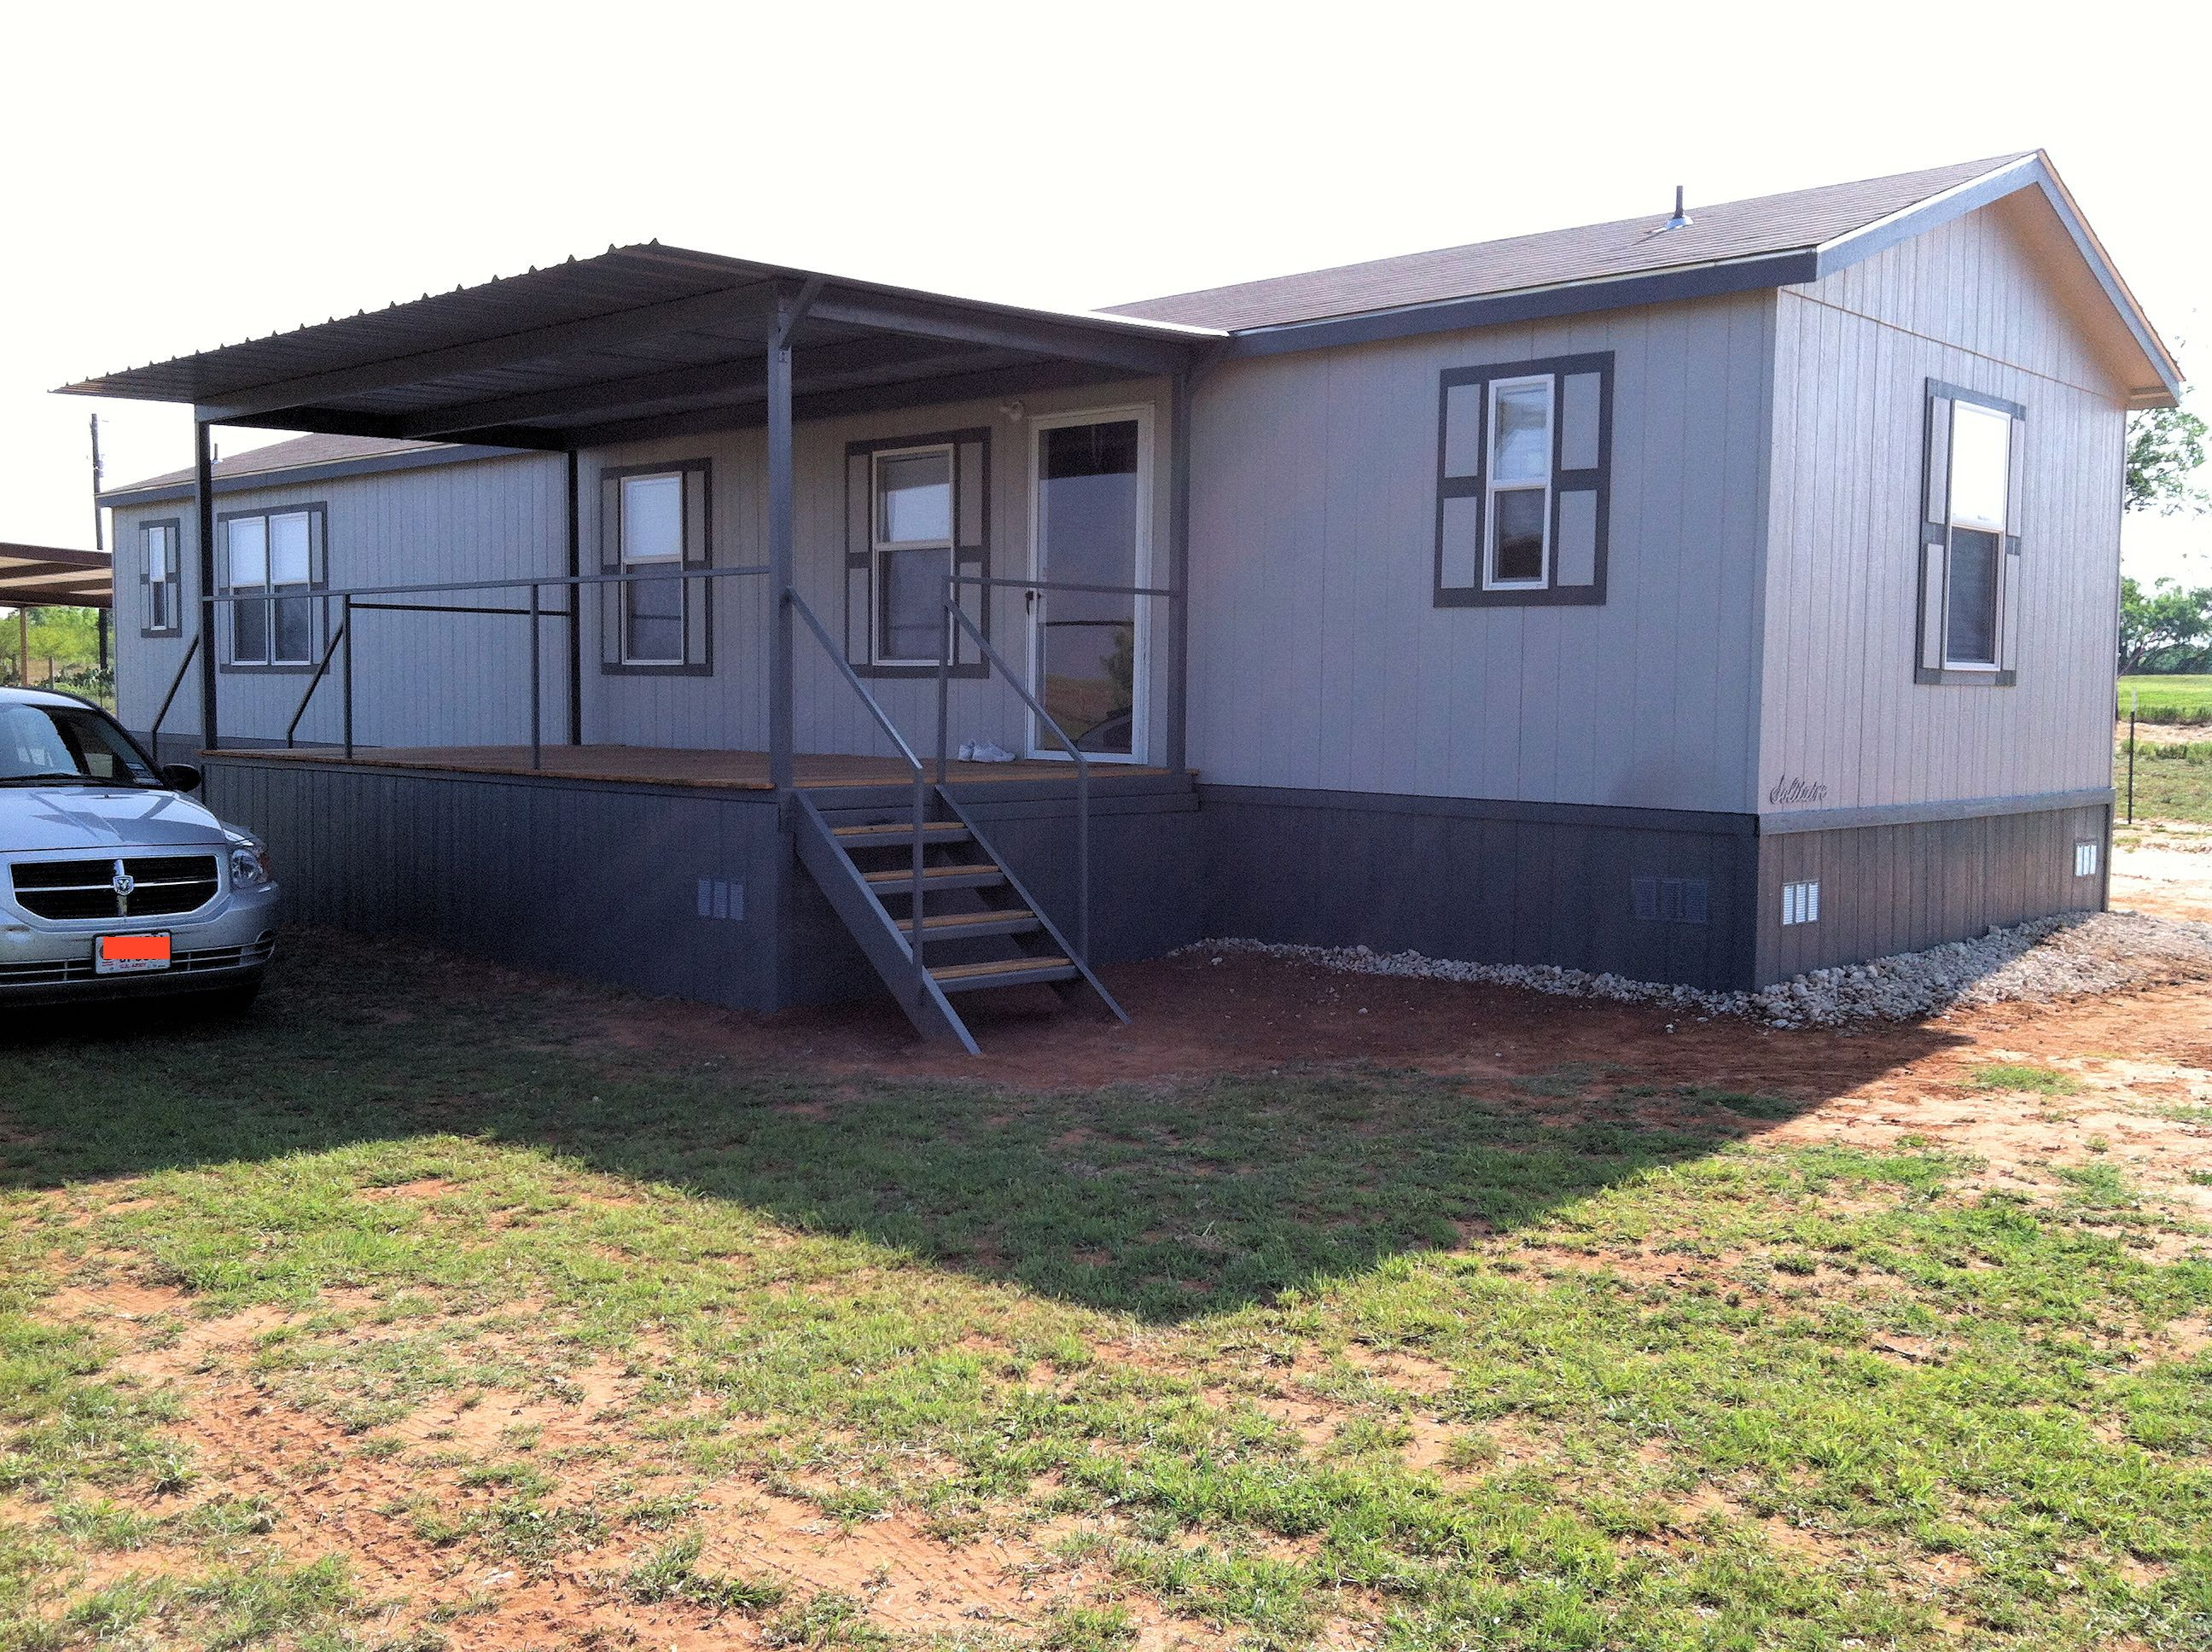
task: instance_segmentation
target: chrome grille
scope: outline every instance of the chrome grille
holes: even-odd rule
[[[100,981],[123,985],[155,981],[166,975],[187,975],[265,964],[273,953],[274,938],[266,934],[243,946],[183,951],[173,955],[169,970],[102,978],[98,973],[88,950],[80,957],[0,964],[0,987],[13,986],[57,985]]]
[[[217,862],[213,855],[183,855],[54,861],[22,861],[11,865],[12,885],[17,904],[33,915],[55,920],[88,920],[170,915],[191,912],[212,901],[217,891]]]

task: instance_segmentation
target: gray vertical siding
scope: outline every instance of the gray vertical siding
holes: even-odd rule
[[[322,501],[327,507],[325,560],[332,587],[565,573],[565,483],[560,459],[531,454],[218,495],[217,514]],[[361,616],[355,677],[357,734],[365,743],[392,745],[516,743],[527,740],[527,622],[517,619],[382,613]],[[116,615],[118,713],[128,727],[146,730],[199,622],[197,533],[189,501],[117,507],[112,526],[118,557]],[[224,671],[218,708],[222,735],[251,742],[280,738],[307,684],[300,673]],[[181,519],[182,637],[142,639],[146,592],[137,578],[139,524],[164,518]],[[548,622],[543,636],[549,732],[557,738],[566,646],[558,625]],[[299,731],[301,740],[335,741],[340,734],[339,695],[332,681],[319,689]],[[198,700],[189,682],[172,708],[164,733],[198,733]],[[489,603],[489,592],[450,599]]]
[[[2037,224],[2040,197],[1988,208],[1819,282],[1782,291],[1777,340],[1771,522],[1766,564],[1759,799],[1785,774],[1826,788],[1814,807],[1849,808],[2063,792],[2108,785],[2125,417],[2119,395],[2065,308],[2066,267],[2045,264]],[[1924,386],[1930,377],[2019,403],[2027,408],[2019,683],[2013,688],[1918,684],[1914,680]]]
[[[1202,379],[1194,410],[1190,760],[1209,780],[1251,786],[1719,811],[1749,808],[1756,764],[1758,566],[1762,533],[1774,298],[1754,294],[1233,363]],[[1595,607],[1437,608],[1431,605],[1438,374],[1442,369],[1604,349],[1617,356],[1608,597]]]
[[[1030,573],[1030,416],[1091,409],[1150,408],[1153,447],[1152,555],[1155,582],[1166,576],[1168,395],[1162,380],[1024,394],[1021,420],[1007,417],[1003,400],[950,404],[800,424],[794,440],[794,503],[799,588],[835,639],[844,635],[847,444],[979,427],[990,428],[990,556],[994,575],[1020,578]],[[586,616],[585,737],[587,742],[759,750],[766,744],[765,577],[717,581],[713,677],[609,674],[599,671],[599,604]],[[765,562],[764,435],[744,430],[589,451],[583,459],[583,553],[588,568],[599,567],[598,477],[606,468],[702,457],[712,462],[714,561],[726,568]],[[801,629],[794,683],[794,732],[801,751],[891,756],[892,749],[834,665]],[[952,685],[950,743],[990,739],[1017,753],[1027,749],[1027,714],[1018,698],[995,672],[990,680],[957,679]],[[915,748],[934,747],[936,715],[935,679],[870,678],[871,691]],[[1151,755],[1155,762],[1165,748],[1168,670],[1165,610],[1154,601],[1148,676]],[[1019,670],[1029,671],[1027,619],[1020,591],[997,592],[991,616],[992,642]]]

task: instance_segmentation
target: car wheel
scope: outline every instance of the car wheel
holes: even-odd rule
[[[258,973],[248,980],[227,986],[199,996],[199,1004],[209,1015],[223,1017],[240,1016],[246,1012],[255,1002],[262,985],[262,976]]]

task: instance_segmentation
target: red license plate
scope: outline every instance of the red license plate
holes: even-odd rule
[[[147,935],[101,936],[96,940],[94,955],[96,974],[112,974],[166,969],[172,963],[171,940],[167,933]]]

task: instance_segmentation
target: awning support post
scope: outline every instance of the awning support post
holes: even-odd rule
[[[567,714],[567,744],[580,746],[582,728],[580,617],[583,603],[583,587],[574,583],[568,587]],[[567,573],[573,581],[582,573],[579,513],[580,490],[580,459],[573,447],[566,453],[567,539]]]
[[[201,649],[199,653],[201,746],[209,752],[218,749],[216,615],[216,556],[212,471],[211,423],[196,416],[193,496],[198,548]]]
[[[1187,767],[1188,653],[1189,593],[1190,448],[1193,376],[1188,371],[1173,375],[1170,388],[1169,477],[1169,574],[1166,583],[1174,594],[1167,599],[1169,669],[1166,767],[1179,773]]]
[[[767,351],[767,458],[769,558],[774,597],[771,612],[769,734],[770,779],[781,802],[787,801],[793,785],[794,632],[792,598],[795,585],[793,452],[793,400],[791,333],[796,322],[795,306],[788,297],[779,299],[775,324]]]

